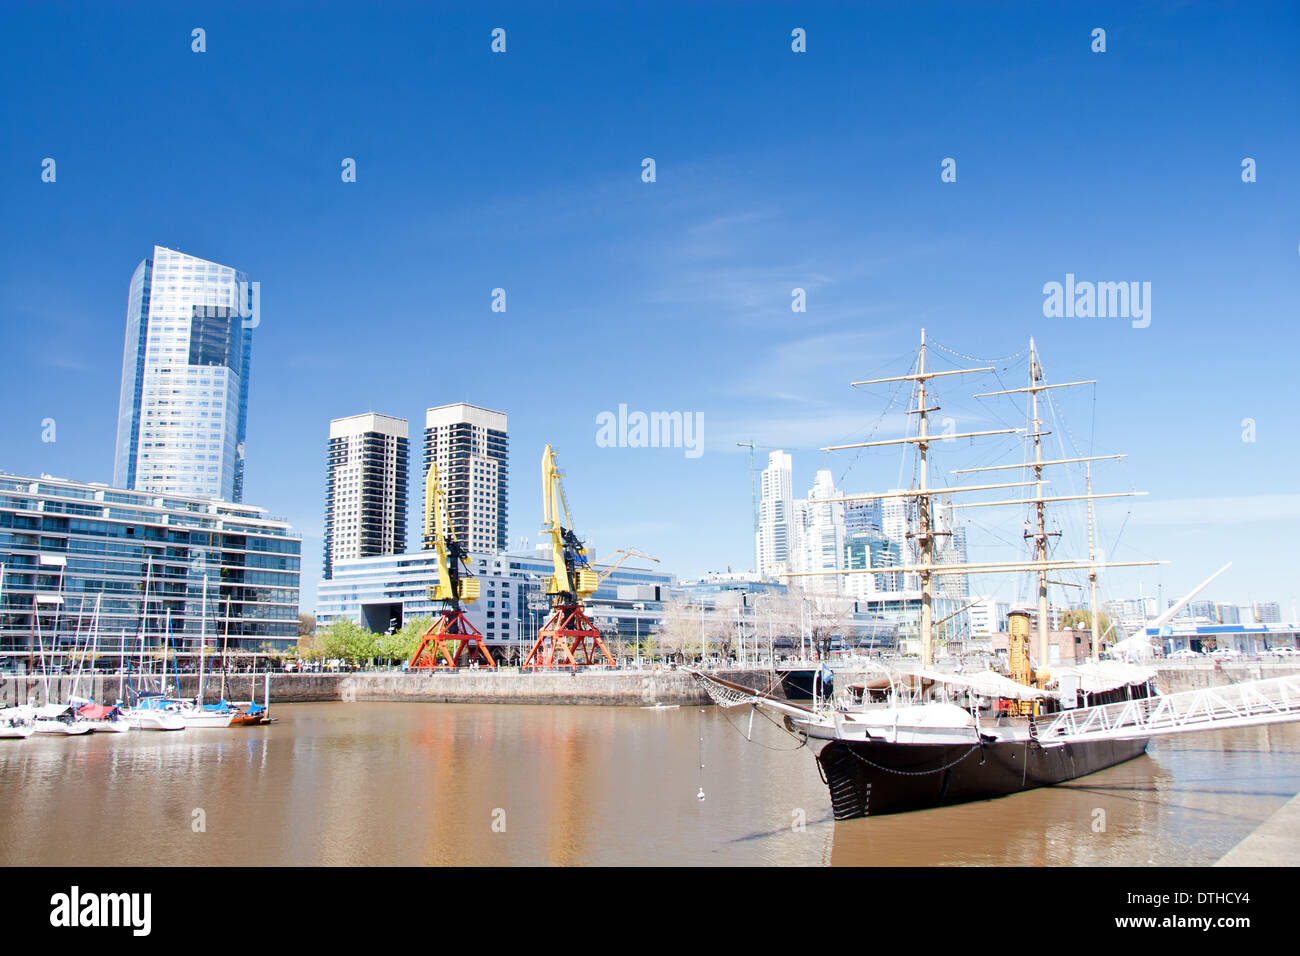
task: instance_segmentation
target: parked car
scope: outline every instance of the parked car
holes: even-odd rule
[[[1292,657],[1297,656],[1297,652],[1294,648],[1284,646],[1271,649],[1271,653],[1280,657]]]
[[[1199,660],[1203,659],[1203,655],[1190,649],[1185,648],[1174,651],[1167,656],[1172,660]]]

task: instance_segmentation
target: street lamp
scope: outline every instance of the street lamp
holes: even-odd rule
[[[640,614],[634,615],[635,629],[635,661],[637,666],[640,667],[639,641],[639,626]],[[644,603],[633,603],[633,609],[639,611],[644,611],[645,607]]]

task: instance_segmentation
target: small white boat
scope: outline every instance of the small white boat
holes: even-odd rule
[[[131,725],[122,714],[120,702],[112,706],[96,704],[88,699],[72,696],[67,702],[73,707],[79,720],[87,722],[91,728],[91,732],[108,732],[121,733],[131,730]]]
[[[166,698],[160,694],[144,693],[139,695],[134,707],[124,709],[123,716],[133,729],[144,730],[173,731],[184,730],[189,726],[181,714],[181,702]]]
[[[79,719],[71,706],[67,704],[47,704],[34,709],[35,733],[45,735],[81,735],[89,733],[93,729],[90,721]]]
[[[148,693],[140,695],[136,707],[128,711],[128,718],[132,725],[141,729],[222,729],[230,726],[236,714],[232,709],[210,709],[197,706],[193,701]],[[181,726],[175,726],[178,719]]]
[[[17,707],[0,710],[0,738],[24,739],[32,735],[35,731],[35,725],[32,713],[28,708]]]
[[[157,709],[131,709],[123,711],[123,718],[133,730],[182,731],[186,729],[187,723],[178,713]]]
[[[233,710],[211,710],[197,706],[190,702],[184,700],[180,713],[187,726],[194,729],[220,729],[230,727],[236,714]]]

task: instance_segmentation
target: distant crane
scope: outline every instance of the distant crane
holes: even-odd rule
[[[471,603],[479,597],[481,586],[479,580],[469,574],[468,551],[457,539],[446,512],[445,496],[439,482],[436,463],[431,461],[426,478],[424,536],[426,542],[431,541],[437,554],[438,583],[428,589],[431,600],[443,606],[438,616],[424,634],[420,644],[409,665],[410,670],[463,666],[477,655],[491,668],[497,664],[486,646],[482,635],[467,618],[461,605]]]
[[[597,567],[607,565],[609,559],[618,554],[624,555],[612,565],[608,565],[604,571],[598,575],[597,584],[603,583],[611,574],[630,558],[635,557],[659,563],[659,559],[633,548],[619,549],[596,563]]]
[[[550,535],[552,540],[553,574],[547,581],[546,593],[551,597],[552,612],[523,663],[523,667],[582,666],[614,666],[615,662],[605,645],[600,631],[585,613],[585,601],[615,568],[608,569],[604,575],[598,575],[588,559],[585,546],[571,528],[572,523],[552,447],[547,444],[542,459],[542,474],[544,517],[542,532]],[[623,558],[615,566],[637,553],[625,548]]]

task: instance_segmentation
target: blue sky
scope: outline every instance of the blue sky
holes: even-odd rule
[[[739,439],[792,451],[800,491],[826,466],[848,492],[893,488],[902,472],[897,452],[825,455],[818,447],[866,437],[890,392],[849,389],[850,380],[906,372],[922,327],[943,347],[980,359],[1016,355],[1035,335],[1050,380],[1098,379],[1057,399],[1076,447],[1130,455],[1097,471],[1098,490],[1146,489],[1150,496],[1100,508],[1101,540],[1112,560],[1170,559],[1162,568],[1108,574],[1109,595],[1184,591],[1230,559],[1236,564],[1205,596],[1236,601],[1300,599],[1296,321],[1300,316],[1300,14],[1294,4],[951,4],[335,5],[23,3],[0,11],[3,138],[0,142],[0,318],[4,331],[0,469],[110,480],[128,277],[155,242],[237,267],[262,284],[262,320],[255,334],[245,500],[287,517],[304,533],[304,606],[310,611],[319,568],[328,419],[371,409],[408,418],[419,429],[425,407],[461,399],[507,411],[512,435],[510,541],[538,536],[541,446],[559,450],[577,528],[600,553],[635,545],[683,576],[752,564],[748,460]],[[1152,324],[1139,330],[1122,318],[1044,318],[1042,285],[1070,273],[1082,280],[1151,282]],[[618,407],[703,413],[705,450],[597,448],[595,417]],[[1023,417],[1014,405],[972,401],[999,378],[947,379],[940,397],[961,431]],[[1020,515],[980,514],[972,557],[1004,556],[1019,534]],[[1014,460],[1015,446],[940,449],[950,466]],[[1062,553],[1083,553],[1077,516],[1063,518]],[[998,365],[1007,388],[1024,384],[1024,357]],[[489,52],[492,28],[507,29],[507,53]],[[342,158],[357,159],[357,183],[340,182]],[[207,30],[207,53],[190,52],[193,27]],[[42,158],[56,158],[57,183],[41,183]],[[807,53],[790,51],[792,28],[807,30]],[[790,311],[792,288],[807,289],[807,312]],[[1242,158],[1257,160],[1258,182],[1241,182]],[[939,181],[943,158],[957,160],[957,182]],[[657,182],[641,182],[642,158],[656,159]],[[507,289],[507,312],[489,310],[495,287]],[[41,442],[43,418],[57,420],[57,442]],[[1106,29],[1106,53],[1091,52],[1093,28]],[[1255,419],[1256,441],[1242,442],[1242,419]],[[933,361],[953,368],[960,360],[936,348]]]

